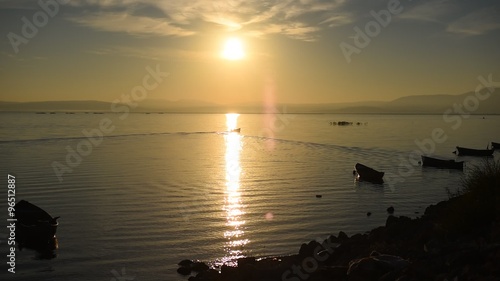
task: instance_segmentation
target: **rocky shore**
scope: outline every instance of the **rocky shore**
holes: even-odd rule
[[[250,257],[239,259],[237,267],[222,266],[219,270],[211,269],[203,263],[187,261],[180,263],[178,272],[186,276],[191,275],[187,280],[194,281],[208,280],[221,281],[237,280],[246,281],[298,281],[302,280],[317,281],[333,281],[337,280],[360,281],[376,280],[380,281],[439,280],[500,280],[500,178],[497,173],[493,183],[488,183],[488,191],[468,192],[426,208],[425,212],[421,217],[413,219],[402,216],[389,215],[384,226],[379,227],[363,234],[357,234],[350,237],[343,232],[330,236],[323,241],[311,241],[300,246],[298,253],[293,255],[258,259]]]

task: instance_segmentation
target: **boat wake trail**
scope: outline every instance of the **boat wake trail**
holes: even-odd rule
[[[213,131],[208,132],[170,132],[148,133],[136,133],[124,134],[106,135],[102,137],[105,139],[125,138],[130,137],[145,137],[152,136],[175,135],[188,135],[211,134],[218,134],[221,132]],[[0,141],[0,144],[27,143],[34,143],[53,142],[62,141],[88,139],[89,137],[81,135],[83,136],[52,137],[48,138],[21,139],[11,140],[4,140]],[[90,138],[95,138],[99,136],[90,136]]]
[[[389,149],[385,149],[377,147],[363,147],[334,144],[321,143],[304,141],[283,139],[266,137],[258,136],[249,136],[245,135],[244,137],[247,139],[252,139],[258,142],[264,142],[269,141],[297,146],[301,146],[303,148],[307,148],[332,151],[332,150],[352,154],[357,154],[361,156],[365,156],[368,155],[372,156],[377,155],[383,156],[392,155],[396,155],[406,152],[404,151],[395,150]]]

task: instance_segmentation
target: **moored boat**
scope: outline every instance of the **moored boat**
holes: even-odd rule
[[[476,149],[461,147],[457,146],[456,148],[457,148],[458,155],[465,156],[490,156],[493,154],[494,150],[495,149]]]
[[[385,173],[384,172],[380,172],[376,170],[362,164],[356,162],[355,167],[355,171],[357,174],[356,179],[359,181],[366,181],[374,183],[383,183],[383,177]]]
[[[53,217],[41,208],[24,200],[22,200],[15,205],[15,219],[17,219],[16,226],[16,239],[20,244],[39,245],[45,245],[50,244],[54,240],[58,224],[57,219],[60,217]]]
[[[495,142],[491,142],[491,145],[494,150],[500,149],[500,143]]]
[[[421,156],[422,160],[422,166],[434,167],[439,168],[454,169],[463,170],[464,161],[456,161],[452,159],[443,159],[426,156],[423,155]]]

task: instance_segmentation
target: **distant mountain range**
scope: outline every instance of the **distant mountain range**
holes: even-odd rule
[[[449,110],[459,113],[459,109],[455,109],[455,105],[462,108],[466,112],[473,114],[500,114],[500,88],[495,88],[488,98],[483,100],[479,100],[473,91],[458,95],[424,95],[406,96],[387,102],[368,102],[346,103],[315,105],[306,105],[302,106],[301,111],[308,112],[325,113],[329,112],[336,113],[355,113],[362,114],[366,113],[379,114],[441,114]],[[486,95],[487,90],[480,92]]]
[[[474,96],[474,91],[458,95],[430,95],[408,96],[385,102],[375,101],[344,103],[302,104],[279,104],[275,106],[274,112],[278,111],[283,112],[285,107],[287,113],[343,113],[366,114],[441,114],[449,110],[460,115],[458,107],[462,107],[465,112],[473,114],[500,114],[500,88],[496,88],[487,99],[481,100]],[[170,101],[164,100],[146,100],[138,103],[138,107],[130,108],[132,112],[159,112],[200,113],[223,113],[227,112],[252,113],[260,113],[270,111],[259,104],[222,105],[205,101],[191,100]],[[99,101],[57,101],[35,102],[0,102],[0,111],[13,111],[50,112],[63,111],[112,112],[112,103]],[[486,89],[480,93],[487,93]]]

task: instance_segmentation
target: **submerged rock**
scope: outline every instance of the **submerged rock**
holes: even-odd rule
[[[177,270],[178,273],[182,275],[190,275],[193,271],[196,272],[201,272],[209,270],[209,266],[203,262],[198,261],[194,261],[186,259],[178,263],[179,267],[180,266]]]
[[[187,266],[182,266],[177,269],[177,273],[181,274],[182,275],[190,275],[191,273],[191,268]]]
[[[220,280],[221,276],[219,272],[217,270],[213,269],[207,269],[207,270],[199,272],[196,276],[196,280],[200,280],[213,281]]]
[[[193,265],[193,261],[191,260],[186,259],[181,261],[177,264],[180,266],[191,266],[192,263]]]
[[[191,270],[196,272],[200,272],[205,271],[209,269],[209,266],[203,262],[194,262],[191,266]]]

